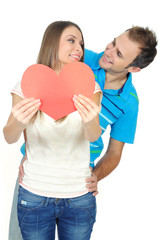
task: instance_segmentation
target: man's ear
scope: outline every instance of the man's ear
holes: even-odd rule
[[[138,67],[131,67],[133,66],[130,67],[127,69],[129,73],[130,71],[132,73],[141,71],[142,70]]]

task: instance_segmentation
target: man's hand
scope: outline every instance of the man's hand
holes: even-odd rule
[[[122,152],[124,145],[124,143],[116,140],[112,138],[110,138],[109,144],[107,150],[105,154],[97,163],[92,173],[92,176],[85,181],[89,184],[86,185],[89,191],[89,192],[93,192],[93,196],[95,196],[98,194],[97,187],[98,181],[99,181],[109,175],[118,165],[120,161]],[[91,170],[92,172],[92,169]]]
[[[88,184],[86,186],[89,191],[89,192],[93,192],[93,196],[96,196],[98,194],[97,185],[98,184],[96,175],[93,173],[92,173],[91,177],[87,178],[86,181]]]
[[[19,167],[19,174],[18,175],[19,183],[23,183],[22,182],[24,175],[24,171],[23,164],[26,159],[27,159],[25,154],[24,158]]]

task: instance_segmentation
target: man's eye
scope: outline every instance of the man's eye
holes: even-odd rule
[[[120,52],[117,52],[118,57],[120,57],[121,59],[122,56]]]

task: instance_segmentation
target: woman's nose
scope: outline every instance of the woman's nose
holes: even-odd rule
[[[76,50],[80,52],[83,52],[82,46],[79,44],[76,45]]]

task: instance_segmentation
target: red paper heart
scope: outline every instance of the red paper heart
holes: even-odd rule
[[[56,120],[57,120],[77,110],[76,109],[72,99],[74,95],[82,94],[90,98],[92,97],[95,89],[95,80],[94,75],[91,69],[84,63],[78,62],[75,62],[64,65],[60,73],[58,77],[56,73],[53,69],[41,64],[35,64],[28,67],[24,73],[22,78],[21,85],[22,91],[25,97],[28,98],[32,97],[36,99],[40,99],[41,103],[40,110]]]

